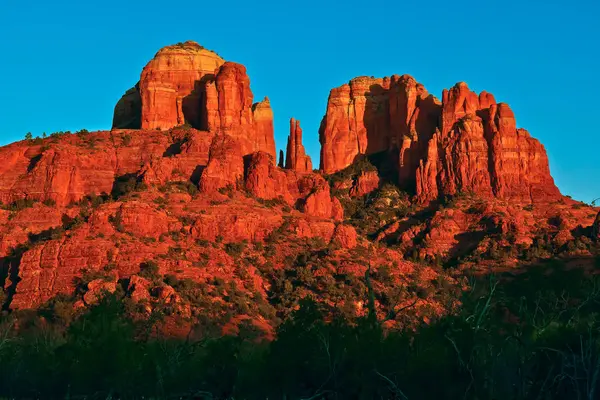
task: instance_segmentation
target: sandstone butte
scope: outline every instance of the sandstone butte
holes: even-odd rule
[[[124,279],[127,295],[151,308],[152,301],[170,301],[182,316],[190,317],[190,307],[170,285],[155,283],[139,275],[143,264],[153,259],[161,276],[172,275],[211,286],[216,279],[225,280],[258,302],[267,302],[272,279],[265,265],[277,271],[316,245],[320,259],[311,272],[316,276],[350,274],[361,280],[368,265],[395,265],[391,275],[399,286],[418,269],[423,279],[417,283],[427,287],[440,272],[413,262],[408,258],[463,257],[466,250],[483,258],[495,246],[531,248],[543,232],[557,246],[600,240],[599,210],[561,196],[550,175],[544,146],[517,127],[511,109],[486,92],[476,95],[463,82],[444,92],[440,102],[407,75],[380,79],[361,77],[332,90],[319,134],[321,145],[321,172],[313,172],[311,158],[306,154],[299,122],[291,118],[286,152],[276,159],[272,112],[268,98],[255,104],[245,67],[228,61],[192,41],[162,48],[143,69],[139,82],[120,99],[115,108],[113,130],[54,135],[46,139],[20,141],[0,148],[0,261],[6,308],[14,310],[38,307],[58,294],[78,296],[78,306],[92,305],[103,290],[114,291]],[[391,162],[394,180],[413,197],[405,196],[374,168],[352,172],[352,163],[363,155],[382,154]],[[416,299],[418,318],[433,317],[426,312],[443,313],[443,306],[432,300]],[[225,244],[247,243],[242,261]],[[268,325],[263,314],[251,318],[258,326]],[[457,195],[454,204],[443,207],[445,195]],[[360,302],[355,303],[357,313],[365,312]],[[377,303],[383,314],[386,306]],[[214,302],[224,302],[217,294]]]
[[[254,104],[249,79],[244,66],[233,62],[227,62],[215,53],[191,41],[162,48],[144,68],[139,81],[134,88],[128,90],[115,107],[113,122],[113,128],[145,129],[149,130],[160,129],[164,130],[187,124],[197,129],[228,134],[239,140],[244,153],[248,154],[259,150],[267,152],[275,156],[275,145],[273,133],[273,115],[268,98]]]
[[[401,187],[415,193],[418,201],[424,203],[444,195],[453,195],[459,192],[474,192],[481,195],[526,202],[553,201],[560,199],[561,195],[550,174],[545,148],[525,130],[516,128],[515,116],[507,104],[496,102],[493,96],[485,91],[477,95],[462,81],[449,90],[444,90],[441,101],[429,94],[423,86],[407,75],[385,78],[359,77],[331,91],[319,134],[321,145],[321,170],[327,174],[342,170],[352,164],[358,156],[386,152],[397,161],[398,182]]]

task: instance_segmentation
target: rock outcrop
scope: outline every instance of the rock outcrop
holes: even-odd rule
[[[594,224],[592,226],[592,237],[598,240],[600,240],[600,211],[596,217]]]
[[[244,162],[239,142],[227,135],[219,135],[214,138],[210,148],[209,159],[207,166],[202,172],[199,183],[200,190],[204,192],[211,192],[223,188],[230,187],[235,190],[244,177]]]
[[[227,62],[215,53],[204,48],[197,43],[190,41],[162,48],[145,67],[142,72],[139,83],[133,88],[126,92],[116,105],[113,120],[113,128],[127,129],[166,130],[185,124],[197,129],[217,133],[225,133],[239,140],[244,155],[259,151],[264,151],[275,156],[275,145],[273,131],[273,115],[268,98],[254,104],[249,78],[243,65],[231,62]]]
[[[310,157],[306,154],[305,149],[302,143],[302,130],[300,127],[300,122],[292,118],[290,121],[290,132],[287,143],[285,168],[293,170],[300,173],[311,172],[312,170],[312,162]]]
[[[320,131],[321,151],[321,170],[327,174],[343,169],[352,163],[359,155],[386,152],[398,163],[398,180],[401,187],[416,194],[418,202],[426,202],[444,195],[453,195],[459,192],[474,192],[480,195],[527,202],[554,201],[561,197],[549,171],[548,160],[544,147],[523,129],[517,129],[514,115],[506,104],[497,104],[494,96],[486,92],[477,95],[462,81],[449,90],[444,90],[441,102],[427,92],[423,86],[407,75],[382,79],[360,77],[332,90]]]
[[[202,83],[205,77],[212,75],[225,61],[215,53],[206,49],[193,41],[187,42],[165,47],[158,51],[154,58],[145,66],[142,72],[139,85],[141,101],[141,129],[168,129],[175,126],[188,123],[195,127],[202,128],[202,123],[200,114],[202,95]]]
[[[250,82],[244,66],[238,63],[226,62],[218,70],[214,79],[206,80],[206,98],[205,109],[207,125],[205,129],[215,132],[225,133],[239,140],[244,155],[259,151],[264,151],[276,157],[273,128],[273,115],[268,97],[259,103],[253,104],[253,96],[250,86]]]
[[[295,177],[287,175],[285,171],[280,168],[275,166],[273,158],[270,154],[263,152],[258,152],[246,157],[247,161],[245,183],[245,187],[248,192],[259,198],[267,200],[279,198],[280,197],[289,204],[293,204],[296,200],[289,190],[290,183]]]
[[[325,218],[330,218],[336,220],[342,220],[344,215],[343,208],[338,198],[331,196],[329,185],[325,182],[314,188],[310,194],[305,199],[302,207],[302,211],[309,215]]]
[[[128,90],[118,102],[115,106],[112,127],[120,129],[137,129],[141,127],[141,107],[142,109],[141,98],[139,88],[139,82],[136,86]]]
[[[473,192],[483,196],[493,196],[503,199],[524,202],[554,201],[560,199],[561,195],[550,174],[548,160],[544,147],[524,129],[517,129],[514,115],[509,106],[503,103],[496,104],[492,95],[483,92],[478,96],[469,90],[465,83],[459,83],[452,90],[444,92],[443,115],[441,129],[429,141],[427,151],[421,160],[416,172],[417,181],[416,192],[418,200],[422,202],[435,199],[441,195],[453,195],[459,192]]]
[[[388,93],[390,82],[389,78],[379,79],[364,77],[359,77],[340,87],[332,89],[328,101],[326,114],[322,122],[319,134],[321,146],[321,162],[320,169],[327,174],[335,172],[349,166],[359,154],[371,154],[390,148],[389,109]]]
[[[344,248],[349,249],[356,247],[357,243],[357,234],[355,228],[349,225],[338,224],[336,227],[332,237],[333,242],[339,245]]]
[[[207,165],[210,145],[214,134],[193,129],[173,129],[168,135],[155,131],[103,131],[79,135],[66,135],[49,138],[39,144],[22,141],[0,148],[0,156],[4,161],[0,168],[0,202],[7,204],[24,199],[44,201],[54,201],[58,205],[65,205],[79,201],[88,195],[110,194],[120,177],[137,177],[147,184],[163,184],[169,180],[198,182],[200,170]]]
[[[375,190],[379,187],[380,180],[377,171],[362,171],[360,175],[357,176],[353,183],[349,193],[351,197],[358,197],[363,196]]]

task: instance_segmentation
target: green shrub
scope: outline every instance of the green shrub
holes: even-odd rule
[[[244,242],[235,243],[233,242],[227,243],[224,248],[227,253],[231,256],[236,258],[240,257],[242,253],[243,253],[247,246],[247,244],[244,240]]]
[[[159,276],[159,268],[158,264],[154,261],[151,260],[143,262],[140,266],[140,270],[139,275],[144,278],[153,281],[151,280],[155,280],[160,277]]]
[[[26,199],[18,199],[7,205],[3,206],[4,209],[11,211],[19,211],[24,210],[24,209],[33,207],[36,202],[36,200],[28,198],[24,198]]]

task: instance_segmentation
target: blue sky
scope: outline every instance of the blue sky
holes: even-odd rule
[[[41,132],[110,129],[114,105],[124,91],[137,82],[142,68],[161,46],[192,39],[217,52],[226,59],[246,64],[256,100],[268,95],[275,113],[275,132],[278,149],[284,146],[291,116],[301,120],[306,148],[317,166],[319,153],[318,127],[325,110],[329,90],[359,75],[382,76],[409,73],[435,95],[459,81],[466,81],[473,90],[492,92],[498,101],[507,102],[515,112],[518,126],[526,128],[545,145],[549,155],[551,172],[563,193],[588,202],[600,195],[600,114],[597,101],[600,85],[600,0],[461,1],[325,1],[229,1],[225,2],[133,0],[76,1],[54,0],[0,0],[0,77],[0,145],[21,139],[28,130],[37,135]]]

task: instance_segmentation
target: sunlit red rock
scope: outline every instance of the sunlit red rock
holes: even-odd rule
[[[356,231],[353,227],[349,225],[341,224],[337,225],[333,234],[333,242],[339,245],[344,248],[349,249],[356,247],[357,243],[357,235]]]
[[[325,182],[314,189],[306,198],[302,207],[303,212],[309,215],[325,218],[330,218],[335,220],[339,220],[343,219],[343,208],[337,197],[332,197],[330,191],[329,185]]]
[[[113,281],[107,281],[103,279],[96,279],[87,283],[87,291],[83,298],[85,304],[90,305],[95,303],[106,293],[115,293],[117,283]]]
[[[389,119],[388,111],[389,103],[387,91],[391,82],[389,78],[380,79],[365,77],[358,77],[346,84],[331,90],[328,100],[326,114],[322,121],[319,133],[319,138],[321,145],[321,162],[320,169],[327,174],[343,169],[352,163],[359,154],[371,154],[388,149],[390,144]]]
[[[242,153],[239,142],[230,136],[224,134],[215,136],[211,145],[209,155],[209,160],[200,177],[199,186],[200,190],[204,192],[211,192],[228,186],[235,189],[243,178],[244,174],[244,163]]]
[[[302,143],[302,130],[300,127],[300,122],[292,118],[290,121],[290,133],[288,137],[285,168],[293,170],[297,172],[303,173],[312,171],[312,162],[310,157],[306,154],[305,149]]]
[[[134,275],[130,277],[128,287],[127,289],[130,294],[131,299],[136,302],[145,301],[150,301],[150,295],[149,291],[152,286],[152,283],[146,279],[138,275]]]
[[[270,154],[263,152],[258,152],[246,157],[247,161],[245,184],[246,190],[256,196],[262,199],[275,199],[280,197],[288,203],[293,204],[296,199],[290,194],[289,189],[290,184],[296,177],[286,174],[285,171],[274,165],[273,158]]]
[[[371,233],[354,229],[355,217],[342,224],[344,209],[323,175],[313,172],[304,148],[299,124],[292,119],[286,160],[275,165],[273,114],[268,98],[255,104],[245,67],[227,62],[196,44],[186,43],[161,50],[145,69],[139,85],[126,93],[115,108],[114,127],[127,129],[57,136],[43,140],[22,141],[0,148],[0,202],[0,264],[8,309],[36,308],[58,294],[76,295],[81,308],[93,304],[104,290],[112,291],[122,284],[131,300],[144,302],[163,301],[173,304],[180,315],[191,316],[189,306],[174,288],[139,277],[141,264],[153,259],[159,266],[158,274],[210,284],[217,278],[266,299],[269,283],[257,269],[273,264],[277,269],[304,247],[331,243],[332,257],[315,273],[331,273],[328,267],[363,276],[367,264],[354,260],[375,238],[378,248],[367,254],[381,264],[395,262],[394,274],[409,274],[415,269],[403,253],[416,248],[417,255],[455,257],[465,248],[489,251],[491,244],[530,246],[543,231],[555,245],[590,244],[589,234],[600,240],[600,214],[594,209],[564,200],[552,180],[544,147],[518,126],[510,108],[485,91],[477,95],[462,82],[444,93],[441,103],[408,75],[380,79],[360,77],[332,91],[319,135],[323,145],[321,167],[325,174],[341,170],[365,154],[376,155],[395,167],[400,187],[416,194],[415,202],[381,195],[389,177],[376,171],[361,171],[334,183],[336,195],[362,196],[377,191],[371,199],[383,199],[380,222]],[[124,177],[136,189],[126,194],[108,196]],[[242,261],[227,245],[245,245]],[[426,203],[462,193],[451,201],[464,203]],[[81,283],[88,274],[110,276]],[[11,203],[25,199],[35,201],[22,207]],[[93,202],[102,193],[105,204]],[[156,129],[134,130],[143,126]]]
[[[192,237],[212,241],[219,237],[226,242],[238,242],[243,240],[254,241],[263,241],[269,234],[283,223],[283,219],[281,215],[270,210],[257,208],[253,209],[248,207],[233,207],[221,206],[216,212],[203,214],[199,215],[192,227],[191,232]]]
[[[197,43],[189,41],[162,48],[142,71],[140,82],[123,96],[116,106],[113,121],[113,128],[169,130],[174,127],[184,125],[216,134],[226,133],[239,140],[244,155],[259,151],[264,151],[275,156],[275,147],[273,131],[273,114],[269,100],[266,96],[262,101],[254,103],[250,82],[244,66],[237,63],[227,62],[215,53],[204,48]]]
[[[375,190],[379,187],[380,180],[377,171],[364,171],[359,174],[354,181],[350,190],[350,196],[355,197],[365,196],[363,195],[370,193]]]
[[[427,92],[423,86],[407,75],[379,79],[363,77],[355,78],[348,84],[332,90],[320,131],[321,150],[321,168],[324,173],[336,172],[350,165],[359,154],[370,154],[385,151],[392,160],[397,159],[399,184],[403,189],[416,192],[418,201],[424,203],[444,195],[452,195],[462,192],[473,192],[483,196],[490,196],[521,201],[555,201],[561,197],[549,172],[548,161],[544,148],[524,130],[516,128],[514,116],[506,104],[497,104],[493,95],[484,91],[477,95],[462,81],[449,90],[444,90],[441,103]]]
[[[517,129],[513,111],[505,104],[499,104],[490,106],[486,133],[490,139],[491,169],[490,173],[493,189],[497,197],[521,201],[555,200],[562,197],[550,174],[548,158],[544,146],[536,139],[532,138],[525,129]]]
[[[145,67],[141,75],[139,86],[141,101],[141,129],[168,129],[178,125],[189,123],[193,126],[201,127],[202,122],[200,117],[203,79],[207,76],[211,76],[225,61],[215,53],[206,49],[194,42],[190,41],[162,48]]]
[[[253,96],[250,86],[250,80],[243,65],[231,62],[225,62],[217,71],[214,79],[206,81],[206,109],[207,129],[214,132],[225,133],[236,139],[240,142],[241,150],[244,155],[259,151],[264,151],[276,157],[273,130],[273,115],[268,97],[253,105]]]

